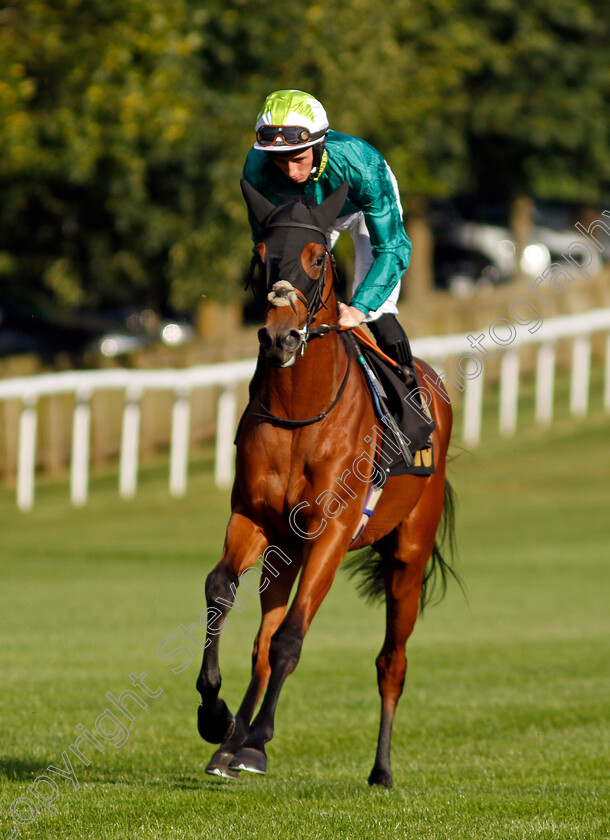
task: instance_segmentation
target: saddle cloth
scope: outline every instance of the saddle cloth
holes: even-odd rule
[[[414,464],[408,468],[390,430],[383,422],[383,409],[366,375],[364,377],[371,393],[375,411],[380,421],[380,427],[384,432],[379,461],[383,469],[389,468],[389,476],[395,476],[408,474],[426,476],[435,473],[433,448],[430,436],[436,425],[427,406],[423,407],[418,394],[414,393],[417,387],[417,381],[409,387],[395,372],[394,365],[383,358],[374,346],[360,338],[358,329],[351,332],[356,340],[360,351],[375,374],[380,392],[389,411],[396,422],[414,458]]]

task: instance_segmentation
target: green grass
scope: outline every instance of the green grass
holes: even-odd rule
[[[209,458],[196,464],[185,500],[169,501],[165,467],[146,469],[135,501],[119,502],[114,475],[94,480],[89,507],[75,512],[68,506],[66,484],[42,484],[33,513],[18,514],[10,491],[0,491],[0,659],[3,677],[0,764],[0,838],[9,837],[14,825],[8,808],[50,764],[62,766],[62,754],[75,740],[79,723],[90,729],[108,704],[104,694],[130,688],[129,674],[147,672],[146,684],[164,691],[144,709],[135,706],[128,741],[118,749],[108,743],[103,754],[89,748],[90,766],[72,759],[80,789],[59,778],[55,813],[44,812],[20,830],[23,838],[306,838],[523,839],[608,837],[608,558],[610,554],[610,438],[607,418],[598,411],[578,426],[563,416],[549,432],[530,427],[509,442],[489,434],[482,448],[453,460],[450,473],[458,495],[459,570],[468,585],[468,600],[452,585],[445,601],[420,619],[409,645],[409,677],[397,716],[393,753],[394,790],[369,789],[365,782],[373,761],[378,715],[374,659],[383,638],[383,610],[365,607],[344,575],[339,574],[306,639],[300,666],[287,682],[278,708],[276,736],[269,746],[269,774],[232,783],[204,776],[203,769],[213,748],[200,740],[195,730],[197,651],[190,666],[177,676],[155,653],[160,639],[197,620],[203,608],[203,578],[218,558],[229,508],[228,495],[211,487]],[[258,621],[258,599],[244,592],[245,612],[234,616],[222,639],[223,695],[235,710],[247,682],[251,644]]]

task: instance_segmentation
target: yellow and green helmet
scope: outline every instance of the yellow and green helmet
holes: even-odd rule
[[[296,152],[322,142],[329,129],[329,123],[325,110],[319,101],[309,94],[298,90],[279,90],[270,94],[266,99],[256,121],[256,141],[253,148],[269,152]]]

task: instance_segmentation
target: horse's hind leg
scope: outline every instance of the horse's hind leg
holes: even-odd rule
[[[220,635],[225,625],[226,617],[233,604],[241,573],[255,564],[267,546],[268,541],[262,530],[244,514],[234,513],[230,519],[222,558],[206,579],[206,644],[201,668],[196,685],[201,697],[201,704],[198,710],[198,730],[201,737],[211,743],[221,743],[229,737],[234,727],[234,719],[224,701],[219,698],[221,679],[218,657]]]
[[[376,661],[379,691],[381,696],[381,718],[375,762],[368,780],[369,784],[391,787],[393,783],[390,761],[391,737],[396,708],[403,689],[407,668],[406,643],[412,632],[417,617],[424,570],[434,548],[435,534],[442,511],[443,483],[434,476],[410,515],[398,525],[395,530],[375,546],[382,556],[383,562],[386,603],[386,634],[382,649]]]
[[[212,757],[206,769],[209,774],[235,778],[238,774],[237,770],[229,768],[229,764],[237,750],[241,747],[249,733],[250,723],[260,696],[268,684],[270,672],[269,657],[269,649],[271,638],[280,625],[284,617],[291,589],[300,566],[296,563],[282,569],[280,576],[275,581],[270,574],[266,579],[273,582],[260,591],[262,615],[261,624],[254,643],[252,658],[252,676],[250,682],[235,718],[235,725],[232,733],[221,745]]]

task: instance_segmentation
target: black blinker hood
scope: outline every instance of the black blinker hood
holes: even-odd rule
[[[328,252],[326,232],[335,221],[345,202],[349,185],[346,181],[330,196],[318,205],[308,205],[299,196],[277,207],[254,189],[246,180],[241,179],[241,188],[248,207],[262,230],[257,241],[265,243],[266,288],[268,292],[276,281],[287,280],[310,301],[314,296],[320,281],[309,276],[302,267],[301,254],[307,244],[314,242],[324,246]]]

